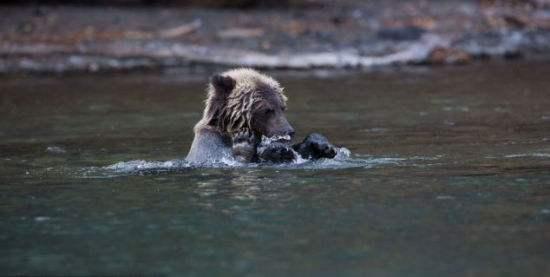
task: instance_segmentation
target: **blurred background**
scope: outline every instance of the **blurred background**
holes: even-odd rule
[[[184,67],[191,65],[248,66],[263,68],[360,68],[391,64],[464,64],[480,58],[546,58],[550,52],[550,0],[492,0],[464,1],[452,0],[440,1],[418,0],[403,1],[355,0],[332,1],[326,0],[242,0],[230,1],[156,0],[9,1],[0,4],[0,72],[32,72],[111,71]]]

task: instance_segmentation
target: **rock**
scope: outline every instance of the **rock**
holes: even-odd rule
[[[240,38],[245,38],[260,37],[264,35],[264,30],[260,28],[229,28],[218,32],[218,37],[227,39]]]
[[[451,48],[439,47],[435,47],[430,53],[427,60],[428,64],[466,64],[472,62],[472,56],[466,52],[462,50]]]

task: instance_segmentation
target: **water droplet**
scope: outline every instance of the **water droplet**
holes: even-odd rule
[[[42,222],[50,220],[52,218],[45,216],[38,216],[33,219],[37,222]]]

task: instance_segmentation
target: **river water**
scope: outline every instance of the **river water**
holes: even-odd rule
[[[455,67],[389,68],[358,73],[333,71],[297,72],[274,72],[289,97],[287,116],[301,138],[314,130],[323,133],[333,142],[352,151],[336,160],[277,166],[241,166],[232,163],[198,168],[183,161],[192,139],[192,127],[201,116],[207,72],[184,72],[95,75],[1,77],[0,85],[0,271],[2,275],[119,275],[256,276],[501,276],[544,276],[550,273],[550,63],[517,62],[496,62]]]

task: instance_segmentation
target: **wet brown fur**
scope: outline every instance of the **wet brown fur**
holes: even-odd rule
[[[242,68],[228,71],[221,74],[221,76],[228,76],[235,80],[234,88],[228,92],[221,92],[210,82],[207,89],[208,95],[205,101],[205,109],[203,113],[203,118],[197,126],[207,125],[215,128],[219,131],[230,136],[238,132],[249,131],[253,131],[252,123],[254,112],[270,105],[270,97],[277,97],[280,102],[285,105],[287,98],[278,82],[270,77],[251,69]]]

